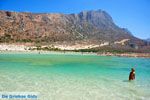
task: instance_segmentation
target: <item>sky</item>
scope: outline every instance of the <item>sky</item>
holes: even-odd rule
[[[135,36],[139,38],[144,39],[150,38],[150,0],[0,0],[0,10],[5,10],[21,12],[25,12],[42,13],[63,13],[67,14],[74,13],[78,13],[84,10],[96,10],[100,9],[105,11],[109,14],[110,14],[113,19],[113,20],[118,26],[122,28],[126,28]]]

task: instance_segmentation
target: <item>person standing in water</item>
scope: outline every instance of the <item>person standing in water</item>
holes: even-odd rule
[[[134,68],[131,68],[131,71],[129,77],[129,81],[132,80],[136,79],[135,78],[135,72]]]

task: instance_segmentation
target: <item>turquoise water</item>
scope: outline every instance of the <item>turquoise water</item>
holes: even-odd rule
[[[0,54],[0,92],[6,91],[11,92],[39,92],[39,100],[150,100],[150,59],[140,58],[136,58],[114,57],[110,57],[91,55],[69,54],[37,54],[31,53],[33,54]],[[136,80],[131,82],[128,81],[128,76],[130,72],[130,67],[134,66],[136,73]]]

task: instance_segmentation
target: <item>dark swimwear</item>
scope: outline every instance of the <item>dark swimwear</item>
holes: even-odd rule
[[[135,72],[131,71],[133,72],[130,72],[129,79],[130,80],[134,80],[135,78]]]

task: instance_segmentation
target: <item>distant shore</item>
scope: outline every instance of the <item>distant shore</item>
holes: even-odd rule
[[[150,53],[112,53],[108,52],[106,53],[98,53],[98,55],[105,56],[112,56],[125,57],[130,57],[143,58],[150,58]]]
[[[86,54],[90,55],[88,54],[92,55],[107,56],[111,56],[126,57],[133,57],[146,58],[150,58],[150,53],[130,53],[132,52],[128,53],[119,53],[103,52],[83,52],[73,51],[73,49],[69,50],[66,50],[56,49],[56,52],[55,49],[49,50],[51,51],[47,50],[42,50],[30,49],[32,48],[36,48],[33,46],[29,46],[14,44],[8,44],[10,45],[6,44],[0,44],[0,52],[1,54],[6,53],[31,53],[44,54],[55,53],[59,54],[57,53],[64,54],[77,54],[88,55]]]

